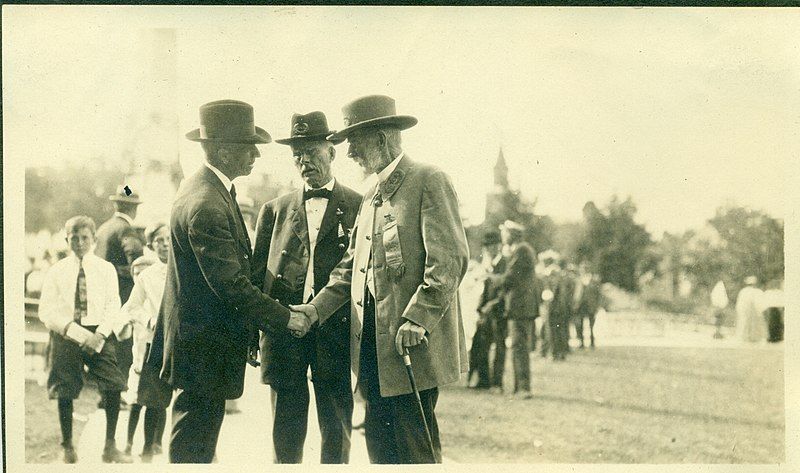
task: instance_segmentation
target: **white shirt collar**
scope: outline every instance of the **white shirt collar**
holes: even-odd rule
[[[70,251],[69,256],[70,261],[77,266],[77,265],[81,264],[85,266],[91,260],[94,255],[94,247],[83,257],[82,261],[78,259],[74,252]]]
[[[114,216],[121,218],[127,222],[131,225],[133,224],[133,220],[130,216],[126,214],[121,212],[115,211]]]
[[[222,172],[206,161],[204,162],[205,166],[213,172],[217,176],[228,191],[229,193],[232,187],[232,183],[230,179],[224,174]]]
[[[321,188],[333,191],[334,186],[335,182],[335,178],[333,178],[330,180],[323,186]],[[313,188],[306,184],[304,186],[305,191],[306,190],[310,190]]]
[[[378,182],[384,182],[394,170],[397,166],[404,155],[404,152],[401,152],[393,161],[382,170],[378,174]]]

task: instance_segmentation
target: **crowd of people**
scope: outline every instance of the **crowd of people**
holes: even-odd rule
[[[532,398],[529,353],[539,350],[540,356],[563,362],[571,349],[569,343],[572,325],[581,350],[585,348],[585,322],[588,321],[589,347],[595,348],[594,322],[597,314],[604,304],[599,277],[589,271],[584,263],[578,268],[562,259],[552,250],[544,251],[537,256],[531,245],[524,241],[525,226],[507,219],[499,228],[499,232],[489,232],[483,236],[481,260],[485,273],[482,292],[477,307],[479,316],[470,352],[469,386],[476,389],[488,389],[503,394],[503,382],[506,353],[506,340],[510,335],[513,366],[513,395],[525,399]]]
[[[133,225],[141,199],[132,188],[122,185],[113,196],[115,215],[97,228],[89,217],[74,216],[64,222],[65,247],[50,251],[26,272],[26,296],[39,297],[39,318],[50,331],[50,367],[47,384],[50,397],[57,400],[65,463],[79,461],[72,439],[72,408],[83,386],[84,372],[97,384],[106,418],[105,463],[131,463],[133,438],[144,410],[144,462],[161,453],[167,407],[173,406],[168,460],[173,463],[209,463],[214,461],[217,441],[229,402],[243,395],[245,365],[260,366],[262,381],[270,386],[273,424],[273,460],[277,463],[301,463],[310,403],[307,373],[311,373],[322,440],[321,463],[348,463],[355,389],[365,404],[364,429],[371,463],[441,463],[441,443],[435,412],[440,386],[457,381],[468,368],[457,290],[467,270],[468,245],[450,177],[438,168],[412,160],[402,150],[401,132],[417,124],[416,117],[397,114],[393,98],[368,95],[343,106],[343,130],[331,130],[322,111],[292,116],[289,136],[275,142],[291,147],[294,165],[306,185],[265,204],[258,212],[235,194],[234,178],[248,175],[260,153],[256,146],[271,142],[270,134],[256,126],[251,105],[228,99],[200,106],[200,126],[185,136],[201,145],[206,157],[205,165],[181,184],[168,222],[152,222],[143,230]],[[334,178],[332,167],[337,145],[348,140],[347,155],[378,181],[363,197]],[[127,405],[130,411],[126,449],[117,449],[115,436],[120,408]]]

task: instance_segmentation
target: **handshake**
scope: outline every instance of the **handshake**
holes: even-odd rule
[[[319,318],[316,307],[310,304],[302,304],[298,305],[290,305],[290,317],[287,328],[296,338],[301,338],[305,336],[313,324],[317,322]]]

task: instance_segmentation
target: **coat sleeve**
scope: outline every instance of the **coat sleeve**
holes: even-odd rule
[[[267,267],[274,225],[275,216],[274,211],[268,202],[262,206],[258,216],[255,234],[255,241],[253,258],[251,262],[252,281],[255,286],[263,290],[266,277]]]
[[[532,254],[528,251],[526,247],[519,245],[512,255],[507,266],[502,274],[495,277],[495,282],[499,288],[507,291],[525,284],[529,284],[532,282],[533,266],[534,266]]]
[[[360,206],[351,233],[347,251],[341,260],[331,273],[327,284],[314,298],[310,303],[316,307],[320,319],[318,323],[323,324],[329,317],[350,300],[351,294],[352,269],[358,230],[358,224],[361,208]]]
[[[466,272],[469,256],[465,232],[459,213],[459,205],[457,196],[450,180],[442,171],[437,170],[425,179],[422,197],[420,223],[425,254],[425,264],[422,281],[411,298],[403,313],[402,317],[424,327],[429,334],[436,326],[452,302],[460,283]]]
[[[202,275],[211,291],[224,303],[251,323],[262,330],[274,330],[285,329],[289,320],[289,310],[262,293],[250,280],[251,274],[247,274],[238,259],[238,244],[229,227],[227,216],[219,209],[203,207],[197,210],[189,221],[188,232],[189,243],[199,265]]]

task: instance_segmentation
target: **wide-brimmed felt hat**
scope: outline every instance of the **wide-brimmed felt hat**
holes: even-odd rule
[[[330,141],[335,144],[341,143],[345,139],[329,140],[327,137],[336,131],[328,128],[327,118],[324,113],[319,111],[315,111],[307,114],[293,114],[291,121],[290,138],[276,139],[276,143],[288,145],[301,141],[318,140],[325,140]]]
[[[132,190],[129,186],[125,185],[121,185],[116,188],[115,193],[109,196],[109,200],[117,202],[126,202],[132,204],[141,204],[142,202],[138,194]]]
[[[252,106],[244,102],[233,100],[219,100],[202,105],[199,110],[200,120],[200,127],[184,135],[191,141],[249,144],[262,144],[271,142],[271,136],[263,129],[254,125],[254,111]]]
[[[411,127],[417,124],[417,118],[407,115],[397,115],[395,101],[391,97],[380,95],[372,95],[356,99],[343,107],[343,120],[345,128],[330,135],[328,140],[345,140],[348,135],[357,130],[369,127],[387,126],[403,130]]]

